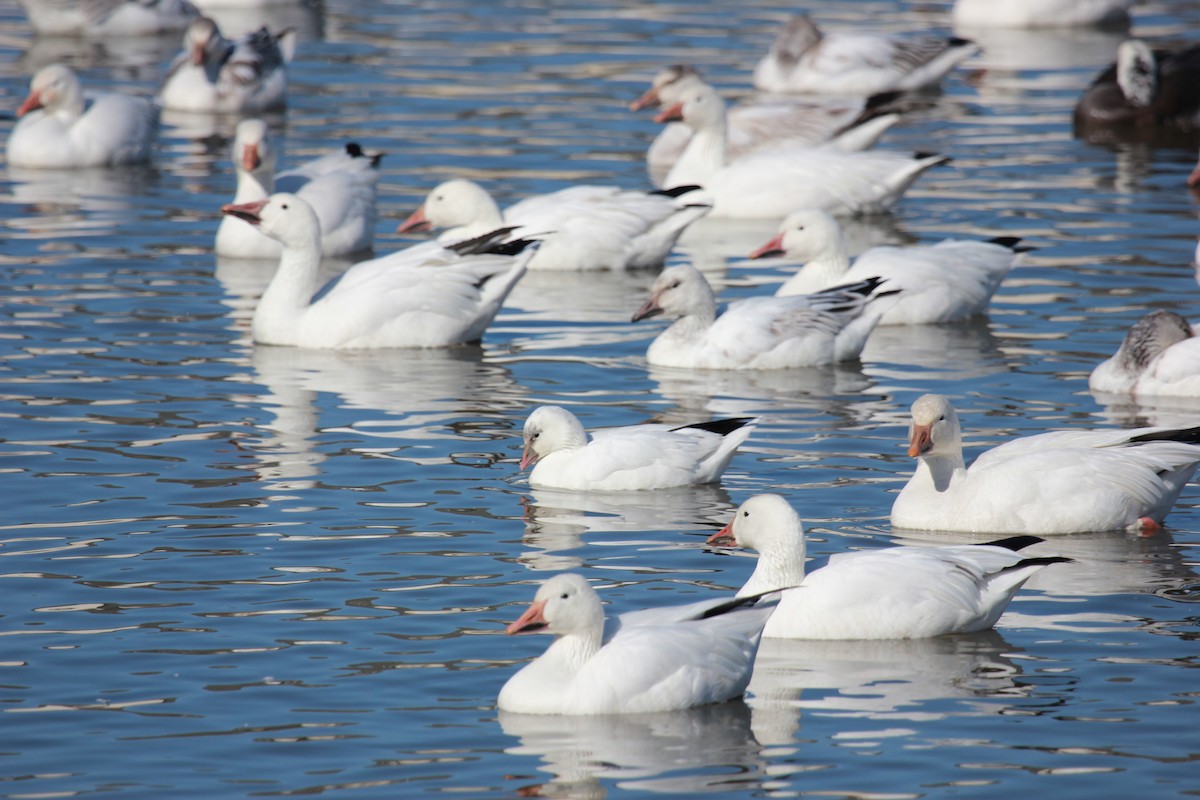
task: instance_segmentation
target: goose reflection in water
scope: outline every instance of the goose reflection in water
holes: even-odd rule
[[[749,690],[755,737],[765,745],[784,745],[793,742],[802,723],[801,712],[830,714],[858,718],[912,721],[938,719],[951,715],[998,714],[1004,705],[985,701],[990,697],[1021,696],[1025,691],[1016,679],[1022,671],[1007,656],[1014,650],[995,629],[977,633],[924,639],[859,641],[763,639]],[[946,704],[933,702],[947,699],[961,699],[965,702],[947,711]]]
[[[633,542],[657,549],[675,549],[699,552],[695,546],[727,520],[735,505],[727,492],[719,485],[710,484],[644,492],[588,492],[545,489],[529,490],[522,502],[526,524],[525,542],[529,548],[517,558],[530,569],[538,571],[558,571],[576,569],[584,563],[584,557],[567,553],[585,547],[584,534],[634,534],[637,538]],[[591,544],[627,547],[632,541],[600,537]],[[684,542],[679,541],[679,532],[695,534],[696,539]],[[654,531],[666,532],[658,539],[654,539]]]
[[[578,799],[607,797],[607,791],[601,781],[613,781],[622,790],[672,794],[680,797],[722,791],[766,778],[766,766],[751,727],[751,711],[742,700],[737,700],[674,712],[628,715],[574,716],[528,715],[499,711],[499,723],[504,733],[520,742],[504,750],[511,756],[537,756],[541,762],[539,770],[553,776],[550,781],[521,787],[519,795]]]

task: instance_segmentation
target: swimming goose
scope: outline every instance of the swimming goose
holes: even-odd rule
[[[850,152],[868,149],[900,118],[899,114],[884,111],[896,96],[892,93],[873,96],[864,101],[847,101],[835,104],[821,104],[788,100],[778,100],[737,105],[727,110],[727,159],[734,160],[761,147],[784,141],[811,146],[827,146]],[[690,90],[707,85],[693,67],[675,64],[662,70],[654,77],[651,87],[629,106],[632,111],[658,106],[671,107],[683,101]],[[692,137],[692,130],[683,122],[671,122],[664,127],[647,152],[648,169],[659,184],[686,149]]]
[[[575,415],[559,406],[540,406],[531,413],[524,424],[521,470],[533,466],[529,479],[531,487],[605,491],[649,490],[716,482],[729,464],[736,450],[749,436],[758,421],[754,418],[725,419],[680,426],[665,424],[647,424],[599,429],[589,434]]]
[[[478,340],[496,315],[505,298],[522,275],[534,249],[527,240],[500,245],[498,253],[487,238],[462,243],[449,251],[432,243],[356,264],[315,299],[321,250],[319,224],[312,208],[296,195],[277,193],[265,200],[222,207],[222,212],[243,219],[283,244],[279,267],[254,311],[252,335],[257,343],[331,349],[406,348],[441,347]]]
[[[913,90],[937,85],[948,72],[979,49],[974,42],[962,38],[929,36],[906,38],[875,34],[838,33],[824,34],[806,14],[796,14],[785,23],[768,53],[757,65],[754,72],[754,86],[762,91],[866,95],[895,90]]]
[[[1001,0],[956,0],[952,13],[955,26],[1028,29],[1126,25],[1130,22],[1128,10],[1137,0]]]
[[[8,163],[13,166],[55,169],[68,169],[118,165],[146,161],[150,156],[156,131],[157,111],[147,99],[119,94],[103,94],[85,99],[79,79],[68,66],[53,63],[39,70],[32,79],[29,94],[16,112],[19,119],[9,136],[6,147]]]
[[[266,199],[274,191],[286,191],[300,196],[313,208],[320,225],[322,254],[326,256],[344,256],[367,250],[372,246],[376,219],[376,187],[380,154],[366,154],[357,143],[348,144],[343,150],[306,162],[291,170],[275,175],[276,155],[267,124],[259,119],[247,119],[238,123],[232,149],[237,181],[234,205]],[[216,254],[242,258],[279,258],[283,246],[237,217],[225,215],[218,229],[215,244]]]
[[[1048,564],[1070,560],[1058,557],[1023,558],[1017,550],[1041,540],[1029,535],[987,544],[931,547],[893,547],[831,555],[827,565],[805,574],[805,535],[800,517],[784,498],[773,493],[753,496],[738,508],[731,523],[707,540],[712,545],[734,544],[760,553],[753,573],[738,593],[738,597],[755,596],[782,589],[780,600],[763,633],[766,638],[829,639],[912,639],[980,631],[993,627],[1019,588],[1035,573]]]
[[[1200,338],[1186,319],[1171,311],[1157,310],[1145,316],[1130,329],[1115,355],[1098,365],[1089,376],[1089,388],[1094,392],[1132,395],[1136,397],[1149,396],[1200,397]]]
[[[713,203],[713,217],[752,218],[782,217],[798,208],[818,208],[843,216],[884,212],[890,208],[925,170],[950,160],[943,156],[873,151],[848,153],[829,148],[815,148],[786,142],[759,149],[734,161],[728,158],[727,116],[724,103],[712,87],[700,83],[687,92],[683,100],[656,116],[656,122],[683,120],[694,131],[690,142],[665,179],[666,186],[700,185]]]
[[[286,68],[294,53],[295,35],[292,28],[272,34],[265,26],[234,41],[224,38],[215,22],[207,17],[198,17],[187,28],[184,35],[184,49],[171,64],[158,96],[162,108],[199,113],[242,113],[251,114],[282,109],[286,104],[287,75]]]
[[[633,322],[661,315],[676,321],[654,340],[647,350],[647,361],[654,366],[712,369],[781,369],[829,364],[857,358],[888,303],[877,301],[893,292],[878,291],[881,281],[874,278],[808,295],[745,298],[731,303],[718,317],[715,298],[706,278],[691,265],[681,264],[664,269],[651,287],[649,298],[632,317]]]
[[[441,183],[430,192],[423,204],[398,227],[399,234],[435,228],[450,228],[438,238],[443,244],[477,236],[506,225],[512,228],[514,237],[536,235],[543,241],[529,269],[575,271],[608,269],[659,268],[686,227],[709,212],[710,204],[676,198],[682,192],[648,192],[624,190],[614,187],[582,185],[524,199],[502,212],[489,193],[474,181],[459,179]],[[685,187],[683,192],[690,192],[697,187]]]
[[[800,210],[789,215],[780,227],[780,234],[751,254],[750,258],[784,255],[804,261],[804,265],[776,291],[777,296],[812,293],[840,284],[876,277],[888,280],[888,287],[899,289],[901,294],[882,315],[879,325],[904,325],[938,323],[964,319],[983,312],[1000,283],[1013,267],[1021,249],[1017,247],[1019,239],[1007,237],[984,241],[947,240],[931,246],[874,247],[859,255],[852,268],[840,226],[832,216],[819,210]]]
[[[181,31],[200,13],[188,0],[19,0],[34,31],[40,35],[63,36],[77,35],[94,36],[142,36]]]
[[[1117,530],[1156,531],[1200,463],[1200,427],[1184,429],[1086,430],[1053,431],[1013,440],[980,454],[968,469],[964,464],[960,423],[948,399],[930,393],[913,402],[909,455],[919,459],[916,472],[897,497],[891,511],[891,524],[897,528],[949,531],[1046,534]]]
[[[549,579],[539,588],[530,607],[506,629],[506,633],[547,632],[557,636],[546,652],[513,675],[500,690],[497,705],[503,711],[534,714],[579,715],[647,713],[682,709],[741,697],[749,682],[763,626],[771,612],[771,606],[756,606],[747,601],[731,601],[693,617],[664,621],[655,616],[641,624],[623,624],[613,635],[605,637],[605,614],[597,593],[582,576],[566,572]]]
[[[1074,109],[1075,134],[1094,139],[1110,135],[1152,135],[1164,129],[1192,131],[1200,125],[1200,46],[1193,46],[1176,53],[1152,49],[1143,40],[1131,39],[1120,44],[1116,62],[1101,73],[1084,92]]]

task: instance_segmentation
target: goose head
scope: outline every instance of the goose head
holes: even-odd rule
[[[696,131],[722,128],[725,123],[725,104],[715,89],[698,80],[686,88],[681,94],[680,99],[655,117],[655,121],[661,123],[676,121],[682,121]]]
[[[793,587],[802,582],[805,572],[805,543],[803,526],[799,516],[785,498],[776,494],[759,494],[742,503],[736,511],[733,520],[724,528],[708,538],[707,543],[716,546],[738,546],[759,552],[759,559],[752,576],[737,594],[742,596]]]
[[[597,594],[583,577],[572,573],[565,573],[553,577],[542,584],[529,608],[516,620],[505,628],[508,635],[530,632],[547,632],[557,635],[581,634],[601,631],[604,623],[603,606]]]
[[[680,264],[668,268],[662,271],[651,286],[649,297],[631,318],[633,322],[661,315],[671,319],[697,314],[715,315],[715,298],[708,282],[700,272],[690,265]]]
[[[189,61],[194,66],[205,65],[209,60],[220,48],[223,38],[215,21],[207,17],[196,17],[188,26],[184,34],[183,47]]]
[[[1126,335],[1116,355],[1116,359],[1122,370],[1132,376],[1140,375],[1150,363],[1170,347],[1193,336],[1194,332],[1190,323],[1177,313],[1166,310],[1157,310],[1145,316],[1134,325]]]
[[[526,469],[548,455],[559,450],[583,447],[587,442],[587,434],[582,424],[575,415],[563,408],[556,406],[543,406],[534,410],[526,420],[523,430],[524,448],[519,468]]]
[[[222,206],[222,213],[241,219],[255,226],[263,233],[278,241],[288,249],[313,250],[320,251],[319,237],[320,233],[319,221],[311,206],[302,198],[286,193],[277,193],[264,200]]]
[[[1158,87],[1157,64],[1153,51],[1145,42],[1135,39],[1123,41],[1119,46],[1117,53],[1117,82],[1129,104],[1139,108],[1149,107],[1154,100]]]
[[[265,171],[273,171],[276,157],[274,149],[271,144],[268,126],[262,119],[246,119],[239,122],[236,128],[232,151],[232,159],[237,169],[253,174]]]
[[[630,111],[638,111],[644,108],[660,106],[672,106],[681,101],[685,91],[695,85],[703,82],[695,68],[685,65],[673,65],[662,70],[656,74],[649,89],[630,105]]]
[[[934,394],[927,394],[918,398],[913,404],[911,409],[912,419],[910,428],[908,456],[918,458],[961,453],[961,428],[956,414],[948,399],[943,396]]]
[[[502,222],[502,214],[490,194],[481,185],[469,180],[457,179],[438,184],[427,196],[423,204],[396,228],[398,233],[409,233],[440,228],[464,226],[479,222],[498,225]]]
[[[751,259],[786,256],[807,262],[835,249],[842,249],[844,243],[840,226],[834,217],[824,211],[816,209],[802,209],[793,212],[782,221],[778,235],[750,254]]]
[[[51,64],[39,70],[31,81],[29,94],[16,112],[18,117],[38,109],[44,109],[49,115],[61,110],[72,111],[77,115],[83,111],[83,96],[80,82],[73,70],[63,64]]]

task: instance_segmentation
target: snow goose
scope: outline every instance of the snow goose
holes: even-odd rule
[[[1152,49],[1143,41],[1131,38],[1118,47],[1116,62],[1099,74],[1083,94],[1074,109],[1075,134],[1091,139],[1102,139],[1106,136],[1138,135],[1149,136],[1166,129],[1192,130],[1200,125],[1200,46],[1194,46],[1176,53]]]
[[[537,235],[543,242],[529,269],[571,271],[660,267],[686,226],[709,212],[709,203],[678,200],[678,192],[642,192],[602,186],[577,186],[523,200],[502,211],[488,192],[475,182],[459,179],[441,183],[430,192],[423,204],[398,227],[399,234],[448,227],[438,240],[445,243],[471,238],[503,226],[512,226],[515,236]],[[684,187],[687,193],[697,187]]]
[[[741,697],[749,682],[763,626],[771,612],[771,606],[757,607],[747,600],[729,602],[689,618],[663,622],[655,615],[641,624],[622,624],[615,633],[606,638],[604,609],[595,589],[580,575],[565,573],[549,579],[539,588],[530,607],[505,629],[508,634],[543,631],[557,636],[546,652],[513,675],[500,690],[497,705],[501,711],[535,714],[574,715],[625,714],[677,710]]]
[[[719,317],[713,292],[705,277],[691,265],[679,264],[662,271],[651,287],[649,297],[633,316],[634,322],[660,315],[675,321],[648,346],[647,361],[654,366],[712,369],[782,369],[830,364],[857,358],[887,303],[875,302],[893,292],[878,291],[881,281],[875,278],[809,295],[746,298],[731,303]]]
[[[237,180],[234,204],[242,204],[265,199],[276,190],[290,192],[304,199],[316,214],[321,229],[321,251],[324,256],[346,256],[372,247],[376,218],[376,187],[380,154],[366,154],[358,144],[350,143],[342,150],[307,162],[294,169],[275,175],[276,155],[266,123],[259,119],[247,119],[238,123],[232,150]],[[243,258],[279,258],[283,246],[235,216],[225,215],[216,234],[215,251],[219,255]]]
[[[1007,237],[983,241],[947,240],[931,246],[875,247],[861,254],[851,268],[845,240],[838,222],[827,213],[817,210],[800,210],[789,215],[781,225],[779,235],[751,254],[751,258],[783,255],[805,261],[804,266],[777,290],[776,296],[813,293],[835,285],[877,277],[887,280],[889,288],[900,289],[900,295],[882,315],[879,325],[904,325],[938,323],[965,319],[983,312],[1000,283],[1012,268],[1019,254],[1018,239]]]
[[[223,37],[216,23],[209,17],[198,17],[187,28],[184,35],[184,49],[171,64],[158,96],[163,109],[204,113],[258,113],[282,109],[286,103],[287,74],[286,67],[294,54],[295,36],[291,29],[272,34],[265,26],[234,41]]]
[[[897,497],[891,511],[891,524],[897,528],[949,531],[1046,534],[1117,530],[1156,531],[1200,463],[1200,427],[1183,429],[1087,430],[1054,431],[1016,439],[981,453],[969,468],[964,463],[960,423],[947,398],[927,393],[913,403],[908,454],[919,459],[916,472]]]
[[[956,37],[924,36],[910,39],[876,34],[823,33],[806,14],[798,14],[790,18],[780,30],[767,55],[756,65],[753,84],[762,91],[864,95],[895,90],[913,90],[937,85],[948,72],[979,49],[972,41]]]
[[[279,192],[265,200],[222,207],[222,211],[246,221],[283,244],[279,267],[254,311],[251,334],[257,343],[331,349],[408,348],[442,347],[478,340],[496,315],[505,298],[522,275],[534,249],[526,239],[503,244],[498,252],[489,250],[488,238],[463,243],[451,252],[431,243],[355,265],[315,299],[321,250],[319,224],[311,207],[298,196]]]
[[[738,593],[738,597],[756,596],[782,589],[780,600],[764,631],[764,637],[810,639],[912,639],[980,631],[993,627],[1019,588],[1044,565],[1070,560],[1058,557],[1024,558],[1016,551],[1041,540],[1030,535],[987,544],[932,547],[894,547],[832,555],[824,567],[805,573],[805,536],[800,517],[782,496],[762,493],[744,501],[729,524],[707,540],[712,545],[734,544],[760,553],[754,572]]]
[[[156,129],[156,110],[148,100],[120,94],[104,94],[85,99],[79,79],[71,69],[60,63],[41,68],[33,77],[28,95],[17,111],[18,121],[7,141],[7,160],[10,165],[22,167],[61,169],[119,165],[144,161],[150,157]]]
[[[844,216],[887,211],[925,170],[950,160],[943,156],[871,151],[850,153],[828,148],[815,148],[787,142],[761,149],[735,160],[728,160],[727,116],[724,103],[712,87],[700,83],[685,94],[684,100],[658,114],[656,122],[684,121],[694,132],[690,142],[665,179],[666,186],[700,185],[713,202],[713,217],[754,218],[782,217],[796,208],[820,208]]]
[[[1128,10],[1137,0],[1002,0],[956,0],[952,13],[955,26],[1027,29],[1126,25],[1130,22]]]
[[[182,31],[200,12],[187,0],[19,0],[34,31],[41,35],[62,36],[82,35],[91,36],[143,36]]]
[[[849,152],[869,149],[901,116],[885,110],[895,98],[895,94],[873,95],[865,101],[850,101],[834,104],[821,104],[791,100],[778,100],[736,105],[727,111],[727,159],[734,160],[761,147],[785,141],[812,146],[826,145]],[[671,107],[683,101],[690,90],[707,85],[693,67],[675,64],[660,71],[654,78],[651,85],[629,108],[634,111],[657,106]],[[692,130],[683,122],[671,122],[664,127],[647,152],[649,173],[660,183],[685,150],[692,136]]]
[[[1130,329],[1115,355],[1098,365],[1089,376],[1089,387],[1092,392],[1140,396],[1181,397],[1200,397],[1200,340],[1187,320],[1172,311],[1158,310],[1145,316]]]
[[[650,490],[716,482],[724,472],[738,447],[747,439],[758,421],[754,418],[725,419],[679,426],[667,424],[647,424],[600,429],[589,434],[575,415],[559,406],[540,406],[529,415],[523,429],[524,448],[520,464],[521,470],[533,466],[529,478],[530,486],[542,488],[607,491]]]

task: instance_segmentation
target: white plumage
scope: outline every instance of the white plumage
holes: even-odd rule
[[[739,218],[781,218],[797,208],[818,208],[843,216],[883,212],[891,208],[925,170],[949,160],[945,156],[908,154],[882,151],[845,152],[832,148],[819,148],[788,142],[762,148],[735,160],[728,159],[727,117],[724,103],[712,87],[701,84],[686,92],[683,101],[663,111],[655,120],[662,122],[682,120],[693,130],[693,137],[664,180],[666,186],[700,185],[713,204],[712,216]]]
[[[376,221],[377,164],[380,156],[366,154],[356,144],[275,175],[276,154],[266,123],[258,119],[247,119],[238,124],[231,152],[238,181],[233,204],[242,204],[265,199],[276,191],[292,193],[304,199],[315,212],[320,225],[322,254],[326,256],[344,256],[367,250],[372,246]],[[218,254],[243,258],[279,258],[283,246],[234,216],[224,216],[217,231],[215,249]]]
[[[889,288],[900,289],[900,295],[882,315],[879,325],[904,325],[938,323],[965,319],[983,312],[1002,281],[1016,263],[1018,238],[1007,238],[984,241],[947,240],[931,246],[875,247],[861,253],[851,267],[845,240],[838,222],[827,213],[816,210],[800,210],[789,215],[781,225],[779,235],[751,254],[751,258],[780,255],[802,260],[805,264],[776,291],[777,296],[814,293],[836,285],[877,277],[887,280]]]
[[[993,27],[1019,29],[1056,28],[1127,24],[1129,20],[1128,10],[1137,0],[955,0],[952,15],[955,26],[976,27]]]
[[[727,159],[734,160],[760,148],[786,141],[799,145],[827,146],[849,152],[869,149],[900,118],[899,114],[881,112],[877,106],[886,103],[890,96],[861,100],[847,100],[821,103],[790,98],[777,98],[734,106],[727,111]],[[630,107],[634,111],[649,107],[671,107],[683,101],[689,91],[707,85],[693,67],[676,65],[664,69],[655,75],[651,85]],[[684,122],[671,122],[664,127],[647,151],[648,169],[657,185],[662,185],[671,168],[684,153],[692,137],[692,131]]]
[[[823,33],[807,15],[799,14],[790,18],[781,29],[767,54],[757,65],[754,72],[754,85],[764,91],[864,95],[895,90],[913,90],[937,85],[948,72],[979,49],[972,41],[954,37],[925,36],[910,38],[864,33]]]
[[[616,270],[659,267],[685,228],[711,210],[707,203],[680,200],[670,194],[625,190],[615,187],[583,185],[525,199],[501,211],[489,193],[473,181],[458,179],[440,184],[429,193],[423,205],[399,226],[398,232],[404,233],[433,228],[449,228],[438,239],[445,244],[471,238],[504,226],[513,227],[513,237],[537,235],[543,243],[528,267],[532,270],[578,271],[603,269]]]
[[[557,636],[546,652],[513,675],[500,691],[497,704],[501,711],[537,714],[575,715],[624,714],[667,711],[720,702],[741,696],[749,683],[763,625],[772,610],[768,607],[734,605],[726,611],[699,618],[665,620],[655,615],[636,625],[626,618],[613,634],[606,636],[602,601],[583,577],[568,573],[552,577],[540,587],[530,608],[506,628],[509,634],[543,630]]]
[[[142,36],[181,31],[200,13],[188,0],[19,0],[33,29],[40,35],[67,36],[73,35],[96,36]]]
[[[1200,397],[1200,341],[1189,322],[1174,312],[1159,310],[1148,314],[1130,329],[1115,355],[1098,365],[1089,376],[1089,387],[1093,392],[1131,395],[1135,397]]]
[[[286,105],[287,67],[294,53],[295,33],[290,28],[273,34],[265,26],[234,41],[223,37],[216,23],[208,17],[198,17],[190,23],[184,34],[184,48],[171,64],[158,96],[162,108],[180,111],[204,113],[254,114],[281,109]]]
[[[647,361],[654,366],[711,369],[782,369],[829,364],[857,358],[889,301],[880,301],[891,292],[879,290],[881,281],[873,279],[838,287],[810,295],[744,298],[730,303],[719,316],[713,291],[702,274],[688,264],[678,264],[663,271],[652,285],[649,298],[633,316],[633,322],[660,315],[675,321],[648,346]]]
[[[252,325],[253,340],[262,344],[339,349],[440,347],[478,340],[521,275],[535,247],[526,242],[502,245],[500,253],[488,252],[487,242],[478,242],[454,252],[432,243],[356,264],[315,299],[320,261],[320,232],[315,213],[302,198],[281,192],[261,201],[223,207],[222,212],[240,217],[283,245],[279,266],[255,310]]]
[[[1022,584],[1046,564],[1066,560],[1054,557],[1025,559],[1016,550],[1040,540],[1035,537],[1020,537],[997,544],[930,547],[895,547],[833,555],[825,566],[805,574],[805,537],[801,520],[787,501],[779,495],[765,494],[750,498],[738,508],[731,524],[708,539],[710,544],[733,543],[759,552],[755,570],[737,595],[746,597],[782,590],[779,602],[764,631],[764,637],[811,639],[907,639],[976,632],[993,626]]]
[[[120,165],[149,160],[156,133],[157,111],[147,99],[111,93],[85,98],[78,76],[63,64],[51,64],[39,70],[32,79],[29,93],[17,112],[19,119],[9,136],[6,148],[8,164],[21,167],[63,169]]]
[[[928,393],[913,403],[909,455],[919,459],[915,474],[896,498],[890,515],[894,528],[952,531],[1045,534],[1114,530],[1156,530],[1200,464],[1200,427],[1184,429],[1146,428],[1131,430],[1099,430],[1055,431],[1015,439],[980,454],[969,468],[964,464],[960,424],[948,399]]]
[[[714,482],[720,478],[736,451],[754,429],[756,420],[752,418],[729,419],[688,425],[650,424],[600,429],[589,434],[572,413],[558,406],[543,406],[534,410],[526,420],[523,432],[524,447],[521,469],[534,465],[528,480],[533,487],[604,491],[649,490]]]

